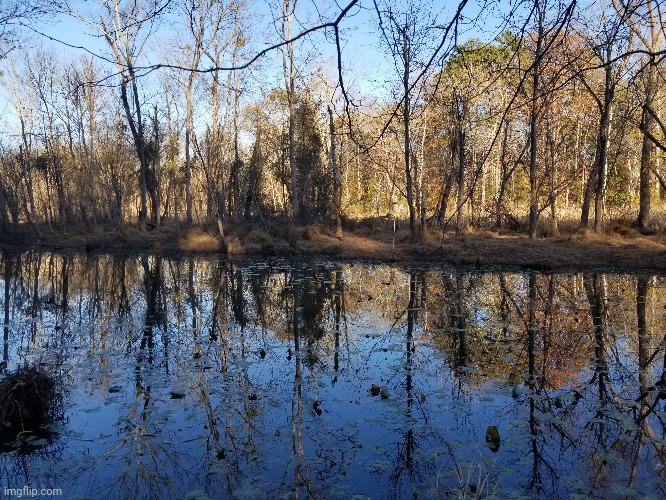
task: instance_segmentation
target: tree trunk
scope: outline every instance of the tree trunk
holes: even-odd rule
[[[419,230],[423,233],[426,229],[426,200],[424,184],[425,166],[425,148],[427,128],[427,109],[424,110],[423,123],[423,131],[421,140],[420,157],[418,176],[419,213],[420,221],[420,225]]]
[[[456,140],[458,159],[458,184],[456,208],[457,218],[456,228],[457,232],[463,231],[466,227],[466,223],[464,215],[465,195],[466,169],[466,135],[464,129],[465,102],[463,97],[454,90],[453,99],[454,112],[456,117],[456,129],[457,140]]]
[[[219,165],[220,140],[219,125],[219,70],[214,70],[211,89],[211,155],[213,163],[211,166],[212,171],[216,173],[220,170]],[[222,171],[219,176],[219,189],[216,193],[216,200],[215,207],[216,221],[220,237],[224,237],[224,224],[225,218],[224,201],[226,196],[225,189],[224,173]],[[220,62],[221,50],[216,47],[215,56],[215,68],[220,67]]]
[[[155,155],[153,169],[153,173],[156,180],[154,196],[154,212],[153,216],[157,227],[159,227],[161,223],[160,206],[161,195],[162,195],[159,184],[157,181],[160,173],[161,167],[160,141],[159,124],[157,116],[157,105],[154,105],[154,112],[153,121],[154,129]]]
[[[8,209],[5,195],[5,191],[4,186],[0,183],[0,226],[3,230],[7,230],[9,224]]]
[[[533,65],[533,82],[530,118],[530,164],[529,168],[530,186],[529,231],[529,238],[534,240],[537,236],[538,212],[538,166],[537,162],[538,140],[539,133],[538,126],[538,103],[540,91],[539,79],[540,73],[540,60],[542,56],[544,14],[542,8],[539,4],[539,0],[535,0],[536,11],[538,18],[538,28],[535,58]]]
[[[257,202],[260,186],[260,182],[262,163],[262,154],[261,147],[262,135],[261,126],[258,124],[256,128],[254,147],[248,170],[247,189],[245,200],[244,218],[247,220],[250,219],[252,212],[252,204]]]
[[[458,183],[456,207],[457,211],[457,217],[456,228],[459,233],[466,228],[465,213],[464,215],[465,195],[466,169],[465,154],[465,147],[464,143],[465,139],[465,135],[463,131],[459,129],[459,141],[458,158],[459,162],[458,167]]]
[[[294,107],[295,89],[294,66],[294,47],[292,41],[287,46],[287,54],[283,53],[283,69],[287,94],[289,111],[288,134],[291,190],[292,220],[299,221],[298,188],[298,183],[297,168],[295,156],[295,126],[294,119],[295,111]],[[282,25],[282,30],[283,40],[290,40],[292,36],[292,22],[294,14],[296,0],[284,0],[282,15],[286,17],[286,24],[283,18]],[[287,70],[287,58],[289,66]]]
[[[646,230],[648,225],[651,207],[651,191],[650,187],[651,171],[651,164],[653,144],[649,136],[654,136],[655,121],[653,115],[646,110],[653,110],[656,96],[656,84],[657,68],[653,57],[648,64],[647,72],[648,70],[645,92],[645,102],[643,114],[643,136],[640,165],[640,170],[639,177],[640,181],[639,196],[639,212],[636,224],[640,230]]]
[[[441,225],[445,219],[449,200],[451,192],[456,177],[456,172],[452,166],[446,178],[443,188],[442,194],[440,198],[438,216],[438,220]]]
[[[333,113],[331,105],[328,105],[329,123],[330,147],[330,153],[333,182],[333,186],[332,207],[331,214],[334,220],[335,226],[335,236],[342,239],[341,209],[341,184],[340,173],[337,162],[336,151],[335,131]]]
[[[186,90],[186,119],[185,142],[185,187],[186,209],[186,224],[191,225],[193,221],[192,210],[191,181],[191,158],[190,149],[191,135],[193,127],[193,122],[192,113],[193,115],[191,94],[193,81],[193,77],[190,76],[187,89]]]
[[[602,228],[602,224],[606,192],[607,174],[608,154],[613,115],[614,86],[611,81],[611,66],[606,66],[606,86],[604,104],[604,109],[600,121],[600,128],[597,147],[598,155],[598,159],[594,162],[598,165],[595,169],[597,172],[597,186],[595,198],[595,232],[600,232]]]
[[[32,177],[30,170],[30,165],[29,144],[27,139],[27,135],[23,118],[20,119],[23,143],[24,144],[19,146],[19,159],[21,167],[22,176],[25,186],[29,203],[29,211],[27,214],[30,223],[36,224],[37,222],[36,205],[35,204]]]
[[[597,178],[598,176],[598,166],[597,159],[599,156],[599,142],[597,142],[597,148],[595,154],[595,159],[592,168],[589,173],[585,186],[581,210],[580,226],[583,228],[587,228],[589,224],[589,215],[591,203],[595,189],[598,184]],[[578,136],[577,138],[577,147],[578,145]],[[575,151],[578,151],[578,146]]]
[[[144,227],[147,220],[147,169],[143,136],[143,127],[137,128],[137,123],[141,125],[140,114],[140,108],[136,107],[137,115],[137,122],[135,122],[129,102],[127,91],[127,87],[130,80],[133,79],[133,72],[130,68],[129,76],[123,71],[121,74],[121,98],[126,118],[132,134],[136,150],[140,163],[140,179],[141,201],[139,220],[140,224]],[[133,80],[132,89],[135,94],[135,100],[138,104],[138,95],[136,95],[136,85]],[[120,70],[125,70],[122,66]]]
[[[412,240],[417,240],[417,235],[415,217],[415,212],[410,161],[410,106],[409,83],[410,65],[409,42],[405,26],[405,31],[403,31],[403,61],[404,65],[403,78],[404,101],[403,106],[404,136],[404,164],[406,180],[406,193],[409,212],[410,235]]]
[[[518,156],[515,160],[511,168],[509,170],[506,160],[506,153],[508,142],[508,134],[509,124],[506,122],[502,144],[501,162],[501,178],[495,205],[496,226],[501,229],[502,225],[502,210],[507,186],[512,177],[513,174],[520,164],[521,160],[527,149],[528,143],[524,145]]]
[[[550,121],[546,121],[545,132],[547,148],[547,155],[546,164],[548,169],[549,187],[549,202],[551,213],[551,220],[550,235],[555,236],[559,235],[557,201],[558,194],[557,189],[557,172],[556,145],[558,142],[558,136],[557,131],[553,132],[553,127]],[[545,112],[548,113],[548,107]]]

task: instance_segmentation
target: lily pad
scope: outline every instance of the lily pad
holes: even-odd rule
[[[497,452],[500,447],[500,442],[501,440],[499,431],[496,426],[489,426],[486,431],[486,437],[485,435],[487,445],[492,452]]]

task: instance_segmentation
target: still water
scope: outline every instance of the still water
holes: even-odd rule
[[[577,498],[662,498],[666,496],[666,278],[655,275],[521,273],[320,261],[269,260],[233,262],[223,259],[92,256],[26,253],[0,255],[0,286],[4,317],[4,359],[10,371],[26,363],[39,364],[61,377],[65,386],[64,417],[51,424],[49,437],[21,436],[22,444],[6,444],[0,458],[0,488],[61,488],[65,498]]]

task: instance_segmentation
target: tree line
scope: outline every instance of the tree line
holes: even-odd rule
[[[470,21],[467,0],[436,13],[433,5],[420,2],[353,2],[305,21],[296,0],[284,0],[273,5],[274,45],[262,49],[253,15],[258,7],[249,0],[99,0],[93,13],[74,2],[57,6],[60,15],[70,16],[104,42],[106,56],[82,47],[65,51],[48,43],[35,17],[55,14],[48,2],[9,2],[0,7],[1,85],[7,100],[6,125],[0,140],[0,225],[6,230],[18,224],[57,228],[80,225],[121,228],[132,223],[148,229],[172,222],[216,224],[222,236],[228,224],[279,216],[298,223],[317,221],[331,223],[340,237],[344,218],[391,217],[407,219],[413,240],[432,228],[492,227],[525,230],[532,239],[545,232],[556,235],[563,220],[602,231],[610,219],[631,220],[643,233],[658,228],[666,189],[661,159],[666,148],[663,102],[665,40],[663,5],[658,1],[616,0],[587,3],[540,0],[518,2],[509,12],[501,2],[488,2],[472,23],[494,18],[499,30],[491,40],[460,36]],[[363,9],[369,14],[379,48],[385,56],[388,91],[371,101],[357,84],[345,41]],[[335,56],[330,59],[306,45],[305,41],[324,34]]]

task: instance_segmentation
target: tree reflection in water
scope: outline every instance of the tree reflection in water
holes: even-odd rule
[[[11,369],[27,361],[67,367],[69,391],[67,422],[54,441],[43,443],[31,455],[0,454],[3,482],[10,486],[61,480],[68,489],[65,496],[107,494],[125,497],[181,498],[186,495],[266,497],[345,498],[357,494],[382,497],[524,495],[535,497],[665,495],[666,375],[666,290],[663,277],[641,276],[482,272],[326,262],[246,261],[106,256],[68,256],[27,253],[0,256],[3,296],[3,362]],[[502,436],[498,447],[486,447],[485,429],[495,425]]]
[[[10,313],[10,288],[12,280],[12,271],[14,263],[14,254],[3,254],[3,263],[4,273],[3,277],[4,281],[3,312],[4,312],[3,321],[3,358],[2,362],[3,370],[8,366],[9,358],[9,335]]]

